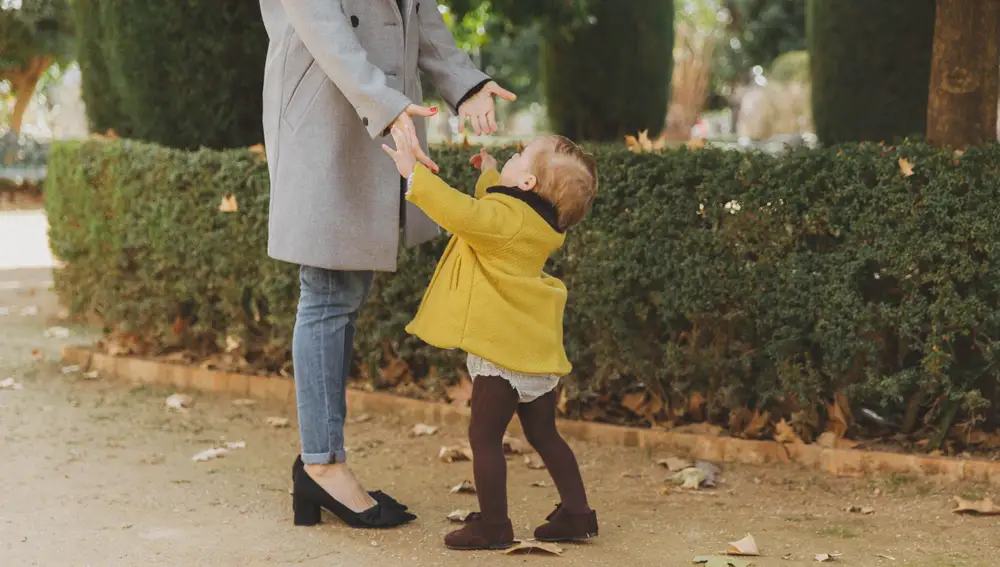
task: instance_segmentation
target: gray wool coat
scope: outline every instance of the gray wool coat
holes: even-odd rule
[[[418,70],[428,75],[452,109],[471,91],[488,79],[456,45],[434,0],[341,0],[259,0],[269,39],[263,90],[263,123],[270,178],[269,255],[278,260],[328,269],[395,271],[401,231],[406,245],[416,245],[437,236],[439,228],[419,210],[402,200],[400,177],[391,159],[381,150],[382,143],[394,144],[382,134],[410,103],[423,104]],[[426,148],[426,130],[422,120],[416,119],[421,140]]]

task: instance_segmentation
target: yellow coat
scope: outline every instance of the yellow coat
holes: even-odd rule
[[[439,263],[416,316],[405,330],[434,346],[447,349],[458,348],[515,372],[564,376],[572,370],[563,345],[563,320],[567,291],[562,281],[543,273],[544,265],[551,254],[563,245],[566,236],[556,229],[555,209],[535,193],[493,186],[500,180],[497,171],[484,171],[477,184],[475,199],[450,187],[426,168],[417,164],[407,198],[453,236]]]

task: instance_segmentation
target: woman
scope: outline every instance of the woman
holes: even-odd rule
[[[425,138],[424,124],[412,118],[433,116],[437,111],[419,105],[422,99],[418,70],[429,76],[446,102],[478,133],[496,133],[494,95],[509,100],[516,98],[475,68],[466,54],[455,45],[434,0],[260,0],[262,15],[270,40],[264,79],[264,129],[271,184],[268,252],[271,257],[300,265],[300,297],[293,341],[293,355],[302,453],[293,469],[296,525],[316,524],[323,506],[354,527],[392,527],[415,519],[405,507],[381,492],[366,492],[346,464],[343,430],[346,414],[346,380],[352,358],[355,321],[370,289],[374,271],[395,271],[400,232],[406,245],[417,245],[438,235],[439,228],[421,212],[401,199],[401,180],[391,160],[382,153],[381,146],[392,125],[406,126],[420,142]],[[430,169],[438,168],[422,150],[418,158]]]

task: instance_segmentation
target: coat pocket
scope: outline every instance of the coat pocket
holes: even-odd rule
[[[296,80],[294,74],[287,77],[288,82],[295,81],[287,100],[282,116],[286,123],[294,130],[298,128],[326,80],[325,74],[315,61],[310,57],[310,63]]]

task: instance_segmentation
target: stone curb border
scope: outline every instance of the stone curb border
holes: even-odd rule
[[[816,445],[794,445],[726,437],[716,437],[559,419],[559,430],[569,438],[599,444],[664,451],[688,458],[724,463],[759,465],[774,463],[790,463],[840,476],[861,476],[872,473],[892,473],[932,477],[945,482],[970,481],[1000,486],[1000,462],[856,450],[823,448]],[[83,347],[66,346],[62,350],[63,363],[77,365],[86,371],[97,371],[101,376],[127,380],[140,385],[172,386],[177,389],[219,393],[294,405],[294,384],[290,379],[239,374],[129,357],[114,357]],[[405,421],[432,424],[467,424],[470,411],[443,404],[410,399],[387,394],[348,390],[348,406],[352,414],[372,413],[393,414]],[[520,429],[515,419],[512,429]]]

